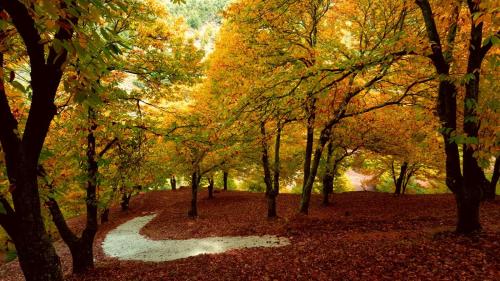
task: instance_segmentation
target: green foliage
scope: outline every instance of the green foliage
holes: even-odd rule
[[[216,175],[214,179],[215,181],[215,187],[218,188],[222,189],[223,187],[223,173],[221,172],[217,174]],[[228,186],[228,190],[235,190],[237,187],[236,182],[232,176],[231,177],[231,173],[228,178],[227,184]]]
[[[12,261],[16,259],[17,257],[17,251],[15,250],[10,250],[6,252],[5,258],[5,262],[7,263]]]
[[[379,192],[392,193],[394,193],[395,188],[393,180],[391,178],[388,173],[384,173],[380,178],[379,182],[380,183],[375,186],[375,190]]]
[[[250,180],[246,180],[241,187],[242,190],[246,190],[252,192],[265,192],[266,188],[266,187],[263,181]]]
[[[171,3],[167,2],[166,4],[170,12],[175,16],[180,16],[185,18],[189,26],[194,29],[198,29],[207,23],[213,23],[220,24],[221,20],[221,11],[233,0],[185,0],[183,4],[179,5],[175,5]]]
[[[352,191],[354,190],[354,186],[353,188],[352,184],[346,176],[345,174],[342,174],[334,178],[334,186],[333,190],[335,193],[339,193]]]

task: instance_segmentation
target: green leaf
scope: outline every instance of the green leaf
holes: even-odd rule
[[[477,103],[475,99],[473,99],[469,98],[464,101],[465,105],[466,108],[469,109],[474,109],[476,107],[476,103]]]
[[[102,102],[102,101],[98,94],[90,94],[85,101],[87,104],[93,107],[95,107],[103,103]]]
[[[11,81],[13,82],[10,82],[13,87],[19,90],[24,93],[26,93],[26,88],[20,83],[16,81]]]
[[[81,103],[87,99],[87,95],[83,92],[82,91],[78,91],[75,95],[74,97],[74,101],[78,103]]]
[[[122,54],[121,50],[114,44],[110,44],[108,48],[115,54],[118,55]]]
[[[50,150],[46,149],[42,149],[41,153],[40,154],[40,161],[42,161],[54,156],[55,154]]]
[[[493,45],[499,45],[500,43],[500,37],[499,37],[495,35],[494,35],[492,36],[491,37],[491,41]]]
[[[466,144],[477,144],[475,145],[479,144],[479,141],[477,137],[467,137],[465,141]]]
[[[463,80],[465,83],[469,83],[470,81],[475,79],[475,77],[473,73],[468,73],[464,75]]]

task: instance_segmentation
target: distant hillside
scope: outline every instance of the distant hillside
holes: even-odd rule
[[[221,20],[220,12],[233,0],[186,0],[184,4],[174,4],[170,1],[166,1],[166,5],[171,13],[176,16],[181,16],[185,18],[189,26],[194,29],[198,30],[204,25],[208,23],[220,24]]]

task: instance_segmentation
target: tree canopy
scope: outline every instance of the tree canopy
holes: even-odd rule
[[[131,197],[139,193],[189,186],[192,196],[186,213],[193,218],[198,216],[198,191],[207,184],[210,199],[214,197],[214,187],[266,193],[268,218],[279,216],[276,205],[281,193],[301,193],[301,201],[296,211],[308,215],[312,194],[321,193],[326,207],[335,192],[366,189],[397,194],[452,193],[458,210],[456,232],[471,233],[481,229],[480,212],[482,202],[495,199],[500,171],[500,95],[498,79],[500,33],[496,1],[419,0],[413,1],[367,0],[204,0],[111,0],[34,1],[0,0],[0,224],[5,232],[0,239],[13,241],[26,280],[63,280],[61,265],[50,237],[59,236],[69,246],[73,260],[73,272],[81,273],[93,267],[93,242],[98,229],[116,203],[128,210]],[[76,231],[68,226],[67,218],[84,215],[86,224]],[[354,186],[349,174],[355,172],[367,177],[362,185]],[[204,32],[211,23],[215,29]]]

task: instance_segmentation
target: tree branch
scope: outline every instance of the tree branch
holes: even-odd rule
[[[98,153],[98,157],[101,158],[102,158],[107,151],[112,148],[112,147],[118,140],[118,139],[116,136],[115,138],[106,144],[106,145],[101,152]]]
[[[70,245],[78,241],[78,237],[73,233],[67,224],[65,219],[56,200],[52,198],[49,198],[46,204],[52,216],[52,219],[58,230],[63,240],[69,245]]]
[[[484,58],[490,49],[492,48],[493,44],[493,40],[489,39],[487,43],[482,46],[481,49],[480,56],[481,60],[484,59]],[[492,36],[500,37],[500,30],[499,30]]]
[[[4,152],[8,177],[11,184],[15,184],[16,181],[14,172],[16,164],[19,159],[18,154],[21,141],[17,133],[18,127],[18,123],[11,111],[5,90],[4,83],[3,53],[0,52],[0,124],[3,124],[0,128],[0,143]]]
[[[434,63],[439,74],[449,74],[449,66],[446,61],[443,55],[442,47],[439,34],[436,25],[433,14],[432,9],[428,0],[416,0],[416,3],[421,9],[430,42],[433,55],[432,54],[431,58]]]
[[[0,9],[5,9],[12,19],[12,21],[24,42],[26,46],[32,70],[42,70],[45,63],[44,50],[42,41],[33,18],[31,17],[27,8],[24,4],[17,0],[0,0]]]

